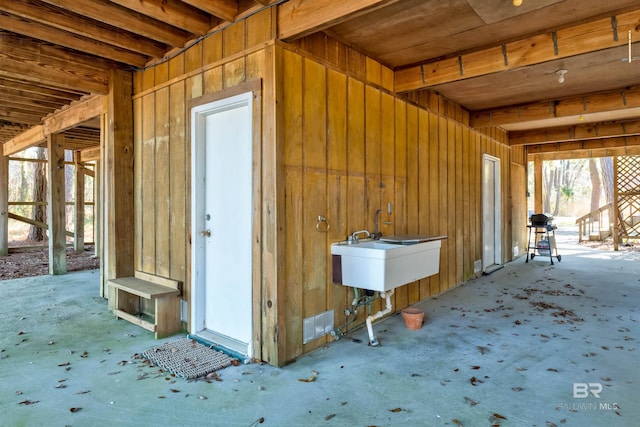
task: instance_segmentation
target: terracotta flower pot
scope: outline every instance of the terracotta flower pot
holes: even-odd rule
[[[404,308],[401,313],[406,327],[408,329],[416,330],[421,328],[423,324],[424,318],[424,311],[416,308]]]

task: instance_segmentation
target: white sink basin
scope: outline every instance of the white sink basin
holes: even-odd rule
[[[331,244],[331,252],[333,256],[334,282],[348,286],[382,292],[390,290],[395,288],[435,274],[439,273],[441,239],[447,236],[425,237],[427,241],[411,244],[401,244],[391,243],[375,240],[363,240],[357,243],[339,242]]]

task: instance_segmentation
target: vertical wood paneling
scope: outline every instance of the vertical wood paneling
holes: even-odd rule
[[[245,33],[246,27],[245,20],[234,23],[223,30],[223,53],[225,57],[231,56],[240,52],[245,48],[245,43],[246,37]]]
[[[227,88],[235,86],[245,81],[246,77],[246,59],[247,58],[243,57],[233,61],[225,63],[224,68],[224,87]]]
[[[303,121],[303,238],[300,243],[303,249],[303,308],[304,317],[312,316],[326,310],[327,304],[326,294],[327,272],[326,252],[327,242],[326,233],[321,233],[316,230],[317,219],[319,215],[326,215],[327,210],[327,152],[326,129],[327,118],[326,107],[327,103],[326,86],[326,68],[314,61],[304,60],[303,99],[303,116],[310,119]],[[305,350],[317,347],[323,343],[320,339],[305,345]]]
[[[302,354],[303,287],[303,259],[301,242],[304,236],[302,216],[303,197],[302,176],[303,143],[302,128],[303,124],[302,85],[302,57],[285,50],[283,54],[283,83],[282,87],[283,95],[283,125],[282,129],[284,144],[285,186],[286,202],[284,214],[286,219],[285,246],[285,291],[279,300],[282,306],[278,309],[283,312],[283,319],[285,323],[281,326],[284,336],[284,360],[289,360]]]
[[[254,14],[247,18],[246,23],[246,47],[249,48],[268,41],[276,37],[275,28],[272,24],[275,20],[276,8],[270,8]]]
[[[441,228],[440,199],[441,201],[440,169],[441,165],[439,140],[440,136],[439,121],[438,116],[432,113],[428,113],[429,125],[429,133],[427,143],[430,155],[428,161],[428,168],[425,170],[421,170],[421,172],[428,175],[429,195],[429,199],[428,211],[422,214],[427,215],[429,226],[429,234],[438,235],[446,235],[446,229]],[[430,277],[430,294],[436,294],[440,291],[441,274]],[[445,251],[441,250],[441,258]],[[442,272],[442,260],[440,266]],[[445,244],[446,240],[441,243]]]
[[[429,143],[430,131],[429,113],[424,110],[420,110],[418,127],[419,141],[418,151],[417,155],[419,163],[419,170],[417,178],[418,184],[418,204],[419,214],[417,226],[418,233],[428,235],[429,233],[429,220],[428,215],[430,198],[429,177],[427,166],[430,161],[431,155]],[[419,281],[419,298],[423,299],[431,294],[431,278],[426,278]]]
[[[463,280],[467,280],[473,276],[473,256],[471,247],[468,243],[471,230],[471,188],[470,184],[472,177],[471,163],[472,141],[469,128],[464,127],[461,146],[461,151],[457,154],[462,157],[462,202],[463,222],[462,226],[463,246]]]
[[[365,97],[364,84],[357,80],[348,78],[348,94],[349,106],[347,114],[348,162],[347,191],[348,195],[347,204],[347,229],[351,232],[358,230],[364,225],[366,188],[365,173]],[[359,319],[364,321],[364,312],[360,309]]]
[[[142,144],[141,151],[142,165],[141,163],[142,173],[141,177],[142,205],[141,214],[143,217],[141,236],[142,242],[142,270],[147,273],[154,274],[156,269],[155,236],[156,219],[155,214],[155,172],[156,168],[155,159],[155,121],[149,120],[142,123]],[[143,96],[142,103],[143,103],[142,112],[145,116],[149,115],[155,118],[155,93]]]
[[[204,64],[212,64],[219,61],[223,59],[223,32],[217,32],[210,35],[202,41],[203,49],[203,58]]]
[[[203,90],[205,94],[210,93],[214,93],[223,89],[224,88],[223,75],[223,66],[218,66],[205,71],[202,76],[203,80]]]
[[[185,123],[186,119],[185,98],[185,83],[181,81],[170,86],[170,99],[169,110],[170,116],[169,167],[171,174],[171,178],[169,182],[170,206],[170,268],[169,277],[183,282],[183,299],[188,301],[190,297],[190,285],[186,280],[186,238],[187,234],[186,223],[186,218],[189,214],[186,210],[189,199],[185,190],[190,186],[190,180],[185,147],[186,139]]]
[[[347,224],[347,206],[344,202],[347,198],[347,180],[346,173],[348,169],[347,156],[347,81],[346,76],[330,69],[327,74],[327,141],[328,151],[327,208],[326,214],[330,227],[327,233],[328,245],[332,242],[343,240],[348,233]],[[348,288],[338,284],[333,284],[331,278],[331,253],[327,248],[327,278],[326,283],[328,308],[337,308],[334,312],[334,325],[340,325],[346,323],[344,310],[338,309],[349,305]],[[320,230],[324,229],[325,224],[319,223]]]
[[[456,123],[452,120],[447,120],[447,168],[448,172],[447,179],[447,197],[448,201],[447,205],[448,239],[448,271],[446,288],[441,288],[440,291],[448,289],[457,283],[456,276],[457,259],[458,255],[457,250],[457,240],[456,213],[457,209],[456,186],[456,160],[457,156],[455,151],[456,145]]]
[[[464,147],[463,143],[464,139],[464,135],[463,127],[459,124],[455,124],[455,143],[453,156],[455,160],[455,186],[454,190],[455,198],[455,217],[456,245],[456,254],[455,281],[449,284],[450,286],[458,284],[463,280],[465,264],[464,263],[465,258],[464,253],[464,211],[465,213],[464,198],[465,189],[463,186],[463,177],[465,173],[463,167],[464,151]]]
[[[393,209],[389,219],[393,223],[391,226],[392,234],[407,234],[407,208],[406,203],[407,181],[407,104],[397,99],[394,102],[395,126],[394,136],[395,142],[395,183]],[[405,307],[409,305],[408,298],[408,286],[403,286],[396,289],[395,294],[395,307]]]
[[[185,72],[188,73],[197,70],[203,66],[203,43],[197,43],[184,52],[185,58]]]
[[[419,163],[419,127],[420,115],[425,113],[412,105],[408,105],[407,108],[407,231],[412,232],[418,223],[421,214],[419,210],[419,188],[418,177],[420,172],[425,172]],[[414,304],[420,300],[420,290],[419,281],[406,285],[407,289],[408,305]]]
[[[437,216],[439,220],[441,233],[449,237],[442,241],[441,254],[440,273],[439,277],[440,281],[438,289],[432,289],[432,293],[437,293],[449,288],[449,280],[448,276],[449,268],[449,263],[452,258],[451,248],[455,242],[455,238],[449,229],[448,212],[449,205],[452,201],[448,199],[449,195],[448,190],[448,133],[447,120],[443,117],[438,117],[438,140],[439,150],[438,155],[439,173],[438,180],[440,192],[439,199],[439,210]]]
[[[169,221],[170,201],[170,183],[172,179],[172,171],[169,165],[170,158],[169,153],[169,126],[170,122],[169,109],[169,87],[164,87],[156,92],[155,115],[156,119],[155,138],[155,167],[154,171],[155,179],[155,216],[156,220],[155,229],[155,274],[168,278],[170,274],[170,225]]]
[[[143,164],[142,158],[143,146],[143,122],[135,119],[133,132],[134,134],[134,165],[137,165],[134,169],[134,196],[135,224],[134,259],[134,270],[142,270],[142,248],[143,246],[141,230],[143,230],[143,208],[142,204],[143,196],[142,180],[143,170],[142,166]],[[143,98],[137,98],[133,100],[133,116],[138,118],[143,117]]]

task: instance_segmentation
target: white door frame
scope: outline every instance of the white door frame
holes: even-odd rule
[[[236,95],[224,97],[224,92],[213,98],[204,96],[202,102],[191,109],[191,238],[192,245],[191,258],[191,281],[192,285],[191,300],[190,333],[197,335],[205,329],[206,313],[205,304],[206,300],[205,269],[206,265],[205,248],[206,237],[200,234],[205,229],[204,222],[205,199],[204,195],[205,183],[205,149],[206,129],[205,122],[207,116],[218,111],[225,111],[237,104],[248,105],[251,115],[252,127],[255,127],[255,122],[253,100],[254,96],[253,92],[246,92]],[[216,336],[200,336],[205,339],[211,339],[214,344],[218,344],[249,358],[254,357],[254,345],[253,338],[249,338],[248,342],[234,340]],[[254,337],[255,321],[252,314],[250,336]],[[252,140],[252,152],[256,143]],[[254,175],[252,187],[256,185]],[[255,290],[255,283],[250,286]],[[255,132],[251,131],[252,138]]]
[[[483,154],[482,171],[482,180],[483,226],[483,272],[487,272],[487,268],[491,267],[491,265],[502,265],[502,257],[501,224],[502,220],[501,215],[501,188],[500,159],[488,154]],[[493,253],[493,262],[489,263],[485,256],[485,244],[490,236],[487,236],[488,231],[484,221],[485,213],[484,209],[488,204],[493,206],[493,240],[494,244]],[[493,200],[486,200],[488,196],[485,186],[485,162],[492,162],[494,167],[493,186]]]

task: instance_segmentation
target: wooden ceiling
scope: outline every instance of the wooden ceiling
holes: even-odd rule
[[[279,38],[290,41],[321,30],[395,70],[397,92],[432,89],[469,110],[472,127],[498,125],[510,132],[512,144],[535,144],[640,135],[640,4],[635,0],[525,0],[519,8],[507,0],[60,0],[13,0],[0,2],[0,142],[5,142],[90,95],[106,93],[109,68],[135,69],[146,66],[186,46],[199,37],[268,6],[277,8]],[[568,70],[560,84],[558,70]]]

